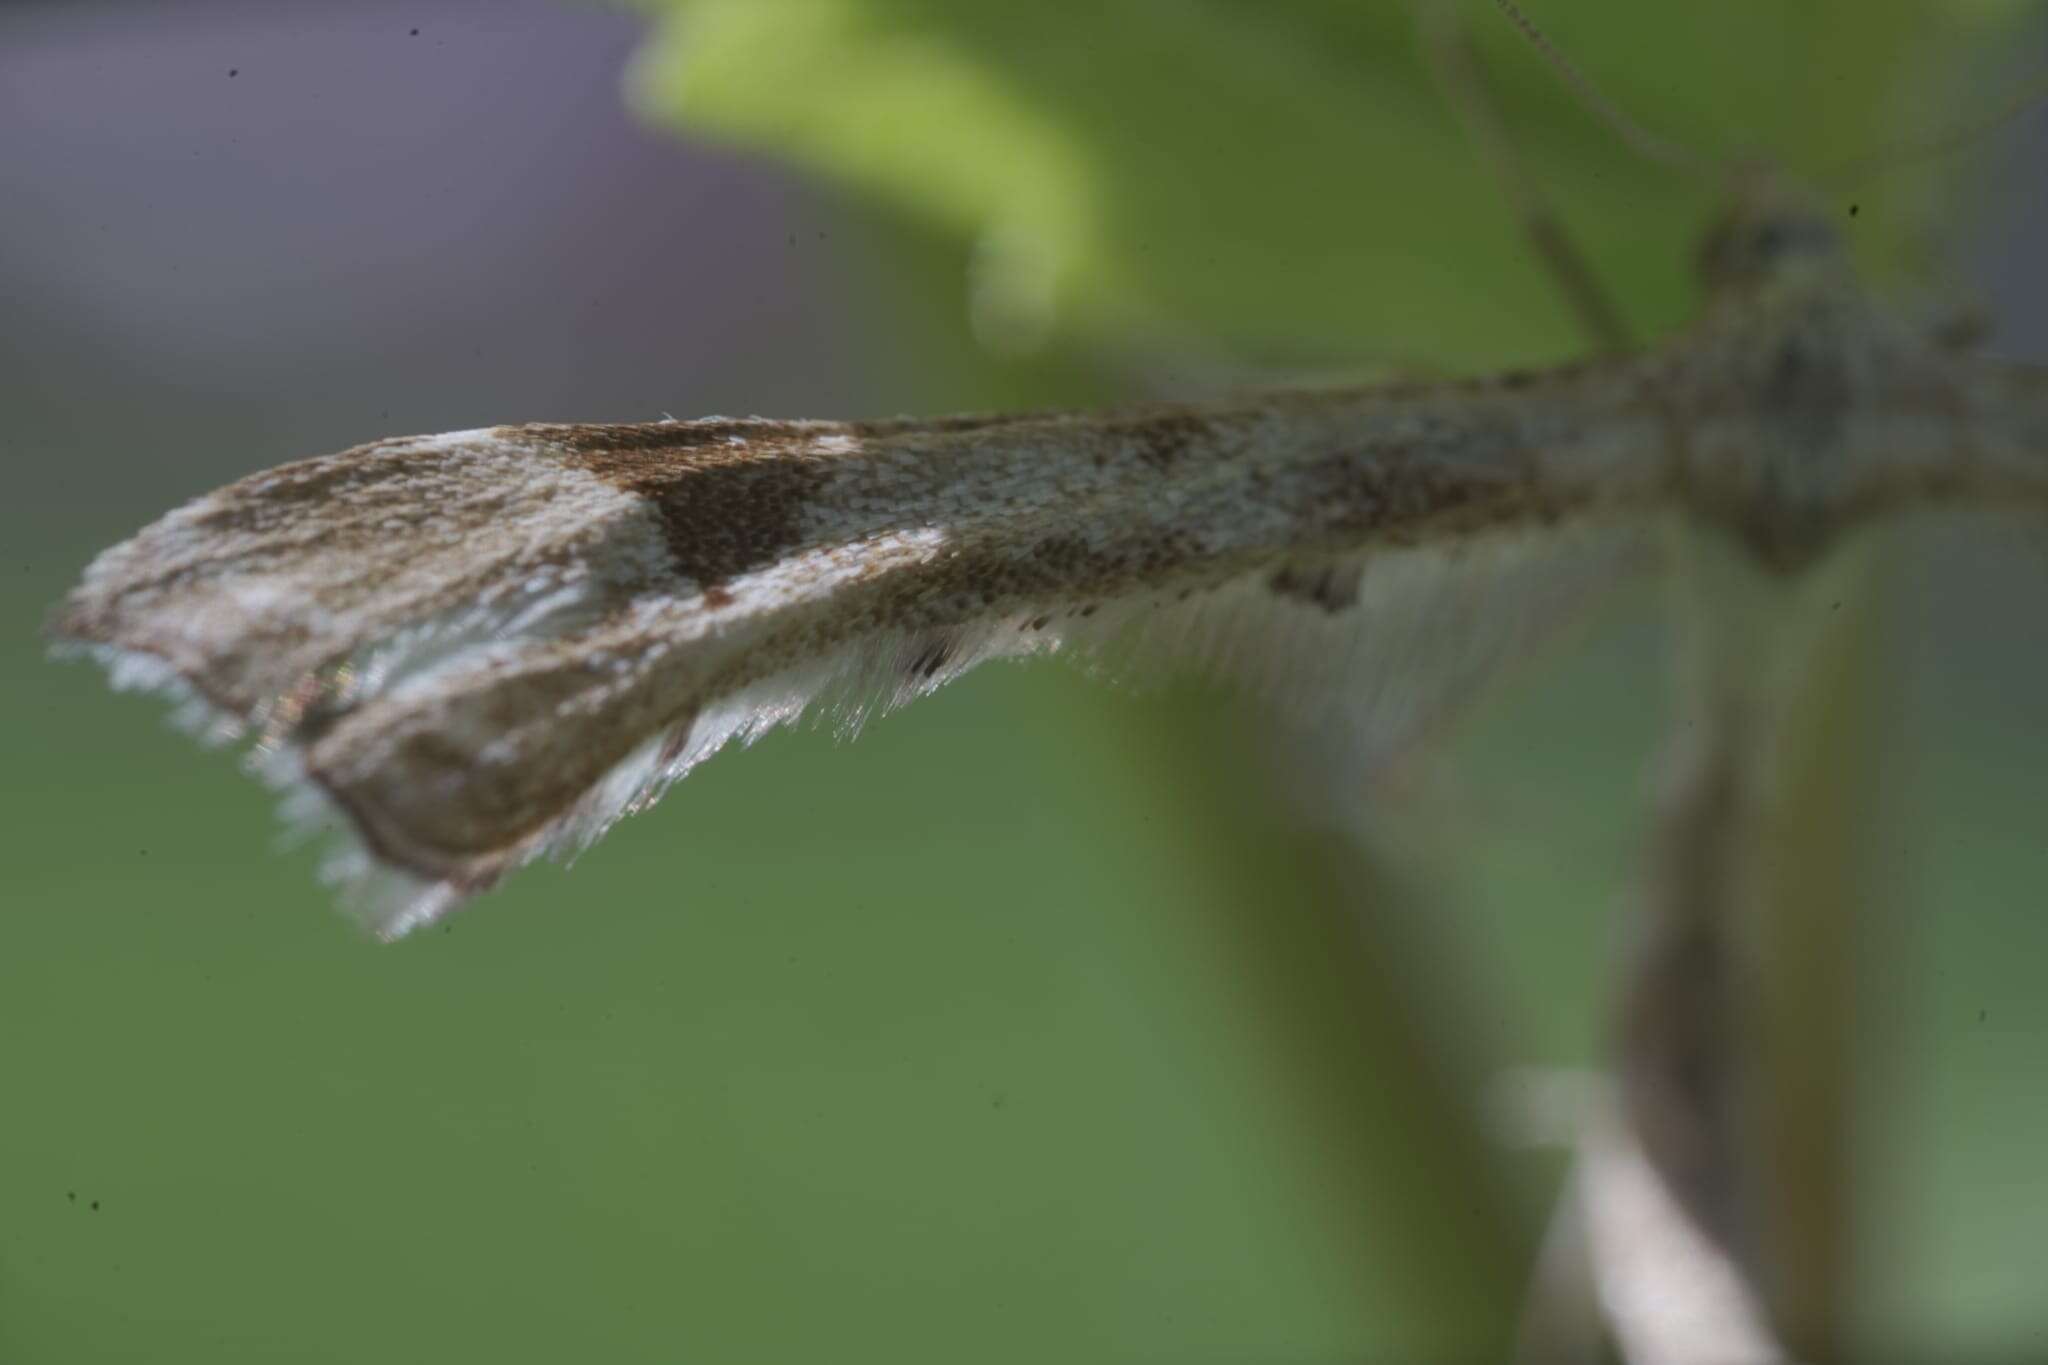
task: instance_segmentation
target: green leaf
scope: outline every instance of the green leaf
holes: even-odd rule
[[[1429,69],[1412,6],[1387,0],[1039,0],[1029,5],[969,0],[653,0],[661,22],[637,65],[632,90],[641,109],[692,134],[778,155],[874,193],[977,244],[976,312],[985,337],[1031,342],[1053,327],[1140,344],[1217,346],[1270,363],[1403,359],[1464,366],[1552,358],[1584,348]],[[1647,6],[1619,0],[1541,0],[1532,10],[1562,50],[1633,118],[1720,161],[1756,152],[1807,173],[1947,128],[1960,115],[1923,90],[1899,127],[1879,121],[1904,82],[2017,3],[1983,0],[1965,8],[1932,0],[1727,0],[1713,5]],[[1564,84],[1483,0],[1458,0],[1459,13],[1533,176],[1547,189],[1638,327],[1654,335],[1691,309],[1690,248],[1721,186],[1647,163],[1575,103]],[[1857,230],[1886,256],[1903,239],[1925,177],[1891,176],[1864,190]]]

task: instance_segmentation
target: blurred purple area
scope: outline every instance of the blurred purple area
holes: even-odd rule
[[[1987,311],[1997,322],[1991,345],[1999,354],[2037,362],[2048,358],[2048,258],[2041,249],[2048,224],[2048,104],[2039,91],[2042,71],[2048,70],[2048,7],[2038,6],[2030,24],[2022,27],[2020,39],[1999,52],[1993,74],[1969,87],[1995,110],[1997,93],[2036,90],[2030,104],[2006,125],[1962,145],[1956,153],[1962,160],[1959,177],[1970,197],[1966,203],[1976,225],[1950,263],[1976,288],[1984,291]],[[1987,116],[1983,107],[1964,111],[1964,121]]]
[[[846,368],[848,324],[831,299],[831,248],[801,193],[774,167],[690,145],[636,124],[620,98],[620,77],[644,24],[631,14],[546,0],[371,0],[346,6],[206,0],[172,6],[44,4],[0,10],[0,126],[13,130],[0,161],[0,294],[11,317],[0,338],[9,428],[46,508],[117,502],[121,514],[89,515],[102,540],[229,475],[381,435],[522,420],[627,420],[715,411],[803,412],[852,407],[862,385]],[[169,431],[178,415],[203,422],[208,444]]]

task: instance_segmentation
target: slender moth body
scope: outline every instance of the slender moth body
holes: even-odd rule
[[[2039,504],[2048,492],[2048,375],[1980,358],[1889,315],[1860,288],[1828,218],[1770,181],[1749,180],[1703,250],[1709,306],[1692,329],[1637,355],[1473,381],[1278,391],[1232,401],[1110,411],[844,422],[725,419],[621,425],[510,426],[378,442],[254,475],[182,507],[97,558],[55,616],[51,633],[106,660],[117,684],[163,686],[190,696],[216,736],[254,735],[259,769],[287,790],[297,818],[337,822],[349,836],[331,868],[376,931],[393,936],[432,918],[534,857],[579,849],[732,739],[749,739],[824,702],[847,720],[921,696],[986,659],[1062,650],[1203,664],[1278,697],[1308,725],[1343,725],[1368,752],[1389,747],[1456,700],[1554,615],[1625,572],[1654,569],[1656,525],[1671,515],[1701,520],[1777,572],[1798,572],[1869,520],[1941,501]]]

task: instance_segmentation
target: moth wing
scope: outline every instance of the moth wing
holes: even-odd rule
[[[1074,646],[1095,652],[1109,675],[1143,681],[1178,672],[1207,675],[1269,707],[1283,725],[1341,749],[1344,770],[1369,778],[1421,747],[1459,717],[1490,684],[1597,607],[1616,587],[1658,570],[1658,539],[1652,526],[1626,517],[1480,534],[1455,540],[1288,561],[1241,574],[1180,602],[1130,604],[1127,621],[1073,636]]]
[[[380,443],[256,476],[184,507],[95,561],[55,628],[112,664],[115,681],[184,693],[215,734],[254,733],[258,771],[286,790],[293,818],[342,832],[327,868],[361,918],[388,937],[425,923],[533,858],[575,852],[715,752],[809,713],[835,717],[843,729],[930,692],[988,659],[1067,651],[1122,677],[1156,676],[1161,666],[1211,672],[1248,687],[1375,764],[1424,731],[1641,555],[1645,537],[1617,504],[1603,520],[1555,517],[1523,496],[1519,466],[1481,451],[1472,465],[1387,470],[1317,459],[1262,512],[1241,500],[1274,494],[1278,477],[1256,462],[1181,462],[1185,481],[1160,496],[1158,441],[1098,427],[1107,470],[1081,502],[1035,475],[1032,442],[1074,439],[1060,418],[950,420],[887,428],[719,419],[636,428],[510,428]],[[1336,533],[1322,531],[1324,480],[1390,514]],[[1459,515],[1486,511],[1466,533],[1430,522],[1445,490]],[[1333,534],[1374,541],[1371,551],[1298,549]]]

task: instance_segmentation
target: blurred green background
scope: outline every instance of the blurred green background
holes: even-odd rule
[[[257,467],[387,434],[518,420],[638,420],[661,414],[874,415],[1208,392],[1260,376],[1476,369],[1569,356],[1578,344],[1419,60],[1407,5],[1345,0],[980,4],[906,0],[703,0],[620,11],[538,1],[12,5],[0,14],[0,448],[5,460],[0,819],[0,1360],[1459,1361],[1498,1358],[1561,1158],[1506,1143],[1487,1103],[1503,1073],[1591,1061],[1662,708],[1656,593],[1632,592],[1510,681],[1364,852],[1289,817],[1260,720],[1193,686],[1133,696],[1056,666],[989,669],[845,745],[806,729],[717,760],[569,870],[538,869],[421,939],[379,948],[328,911],[307,851],[274,854],[267,795],[83,668],[44,661],[38,622],[90,555],[182,499]],[[1915,542],[1898,576],[1883,860],[1900,890],[1871,919],[1862,1110],[1864,1328],[1876,1359],[2010,1359],[2048,1352],[2037,1252],[2048,1229],[2048,919],[2040,794],[2048,757],[2042,561],[1972,534]],[[1664,6],[1554,0],[1537,16],[1625,108],[1717,154],[1763,150],[1808,171],[1950,125],[2047,60],[2036,11],[1992,0]],[[2039,118],[1941,166],[1856,187],[1858,252],[1909,301],[1971,283],[1994,298],[2010,349],[2042,351]],[[1714,194],[1631,161],[1480,4],[1471,23],[1531,162],[1647,334],[1686,315],[1690,241]]]

